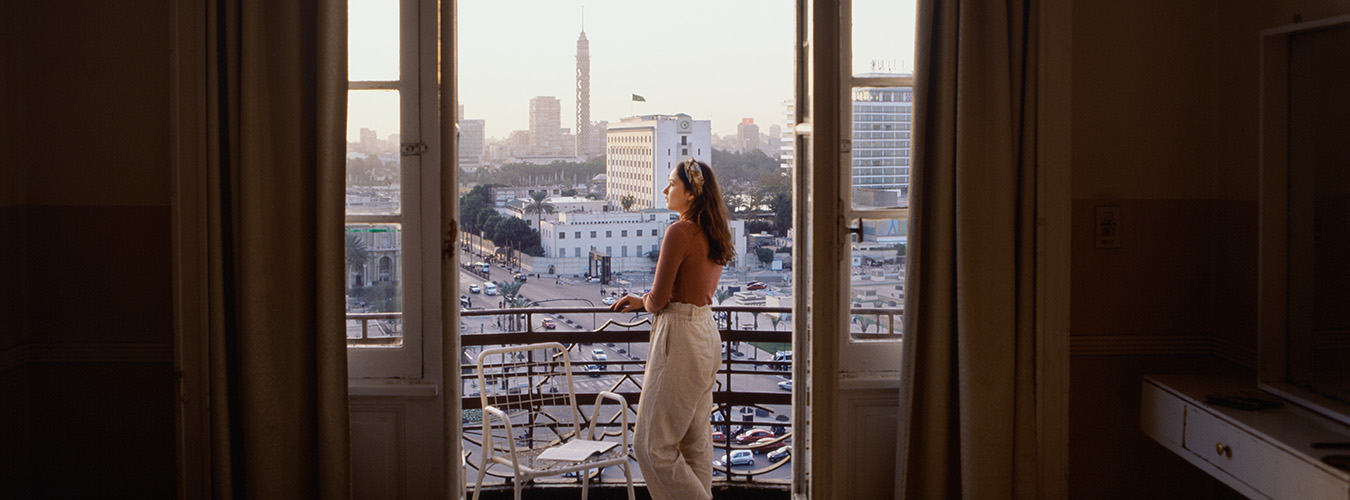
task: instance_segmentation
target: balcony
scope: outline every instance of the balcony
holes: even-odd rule
[[[775,358],[777,351],[791,351],[790,307],[729,305],[713,307],[723,345],[723,359],[714,390],[713,430],[727,439],[713,443],[717,458],[736,450],[752,450],[754,464],[715,466],[714,489],[720,497],[749,498],[788,498],[791,481],[791,457],[771,462],[761,450],[793,443],[796,426],[792,419],[791,389],[778,383],[791,380],[791,359]],[[650,314],[615,314],[606,307],[536,307],[462,310],[461,347],[463,450],[468,491],[477,475],[478,449],[482,442],[481,405],[475,371],[476,353],[487,347],[544,342],[560,342],[571,352],[579,405],[589,409],[602,389],[618,393],[627,400],[630,422],[635,421],[650,332]],[[392,342],[383,332],[398,322],[397,315],[377,314],[349,314],[349,344],[388,345]],[[897,337],[901,308],[854,308],[853,331],[859,323],[878,325],[867,338]],[[592,472],[593,493],[599,498],[625,498],[621,470]],[[581,478],[550,478],[538,480],[532,490],[543,498],[576,496]],[[508,498],[511,490],[504,477],[490,469],[484,485],[486,498]],[[599,424],[614,440],[622,430],[617,410],[603,413]],[[742,429],[757,428],[771,432],[771,439],[739,443],[734,438]],[[556,329],[545,329],[540,326],[546,317],[556,323]],[[633,464],[634,482],[641,484],[640,470]],[[605,360],[596,360],[595,349],[607,355]],[[355,338],[355,331],[362,331],[362,338]]]

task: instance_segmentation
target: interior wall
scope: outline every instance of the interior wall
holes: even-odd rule
[[[1073,6],[1072,146],[1073,166],[1071,321],[1070,492],[1072,498],[1231,498],[1233,493],[1147,438],[1139,429],[1140,376],[1151,373],[1249,373],[1256,356],[1256,312],[1259,32],[1264,29],[1350,12],[1350,0],[1250,2],[1144,0],[1137,2],[1075,2]],[[1118,249],[1094,246],[1095,211],[1098,206],[1117,206],[1121,212]]]
[[[6,163],[0,182],[0,227],[14,244],[0,245],[0,260],[21,271],[16,286],[0,287],[0,308],[7,322],[0,332],[0,396],[5,430],[0,436],[0,475],[8,493],[43,498],[110,497],[167,498],[175,495],[170,251],[169,78],[169,2],[82,2],[4,2],[5,110],[3,123]]]

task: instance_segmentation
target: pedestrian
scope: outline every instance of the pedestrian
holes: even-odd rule
[[[650,348],[634,434],[634,453],[653,500],[680,500],[711,499],[713,447],[709,409],[713,406],[712,393],[719,362],[721,340],[711,310],[714,291],[723,267],[734,258],[727,210],[713,172],[707,164],[690,159],[680,163],[671,173],[665,191],[668,208],[681,214],[679,220],[668,227],[662,242],[651,291],[643,296],[626,295],[610,307],[617,312],[647,311],[653,313]]]

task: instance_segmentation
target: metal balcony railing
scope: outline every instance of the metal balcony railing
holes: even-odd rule
[[[533,307],[461,310],[464,326],[461,331],[462,423],[467,477],[476,477],[477,452],[482,440],[481,407],[475,372],[475,354],[487,347],[545,342],[561,342],[572,352],[578,404],[589,409],[602,389],[617,393],[627,400],[631,423],[635,419],[651,326],[649,314],[615,314],[606,307]],[[791,307],[715,305],[713,309],[723,344],[723,361],[714,390],[714,408],[710,413],[715,432],[726,438],[714,442],[718,458],[735,450],[761,451],[790,443],[793,438],[790,356],[776,356],[779,351],[791,352]],[[789,458],[770,462],[763,454],[754,453],[754,465],[717,465],[715,481],[772,485],[790,484]],[[399,313],[348,313],[348,345],[387,345],[401,341],[401,335],[386,337],[401,324]],[[902,308],[853,308],[851,334],[856,338],[899,338]],[[623,431],[617,410],[602,414],[599,424],[612,437]],[[734,440],[739,431],[756,428],[774,434],[768,440],[739,443]],[[591,471],[592,482],[622,483],[622,474]],[[599,361],[591,352],[597,348],[614,357]],[[544,318],[552,320],[556,329],[542,328]],[[501,483],[506,480],[489,469],[488,476]],[[580,483],[580,478],[563,478],[555,481]],[[873,326],[860,332],[859,324]]]

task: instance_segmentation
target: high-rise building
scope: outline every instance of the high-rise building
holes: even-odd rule
[[[591,136],[590,107],[590,70],[589,43],[586,37],[584,27],[577,41],[576,66],[576,138],[577,136],[575,155],[584,159],[594,153],[589,140]]]
[[[691,157],[706,163],[711,159],[711,123],[707,120],[694,120],[687,114],[670,115],[650,115],[630,117],[608,126],[606,140],[606,184],[607,198],[621,204],[625,195],[634,197],[633,209],[666,208],[664,191],[670,171],[680,162]]]
[[[793,168],[795,161],[796,130],[795,101],[790,99],[782,102],[785,109],[785,121],[786,125],[782,130],[780,156],[780,167],[789,171]]]
[[[608,125],[608,121],[599,121],[591,124],[589,133],[578,136],[578,140],[582,140],[583,136],[587,144],[586,148],[590,156],[601,155],[605,150],[605,143]],[[589,156],[583,155],[578,155],[584,160],[589,159]]]
[[[909,190],[911,124],[913,89],[909,87],[858,87],[853,90],[852,175],[852,187],[856,189],[886,190],[894,191],[903,204],[907,198]],[[909,76],[889,73],[870,73],[859,76],[877,77]]]
[[[485,153],[485,119],[461,119],[459,121],[460,126],[459,147],[458,157],[460,167],[470,171],[475,170],[483,165]]]
[[[738,134],[738,148],[744,153],[748,153],[760,147],[760,136],[759,127],[754,122],[753,118],[744,118],[737,128]]]
[[[530,120],[529,125],[530,155],[556,155],[562,153],[561,127],[560,116],[561,110],[559,98],[550,96],[539,96],[530,100]]]

